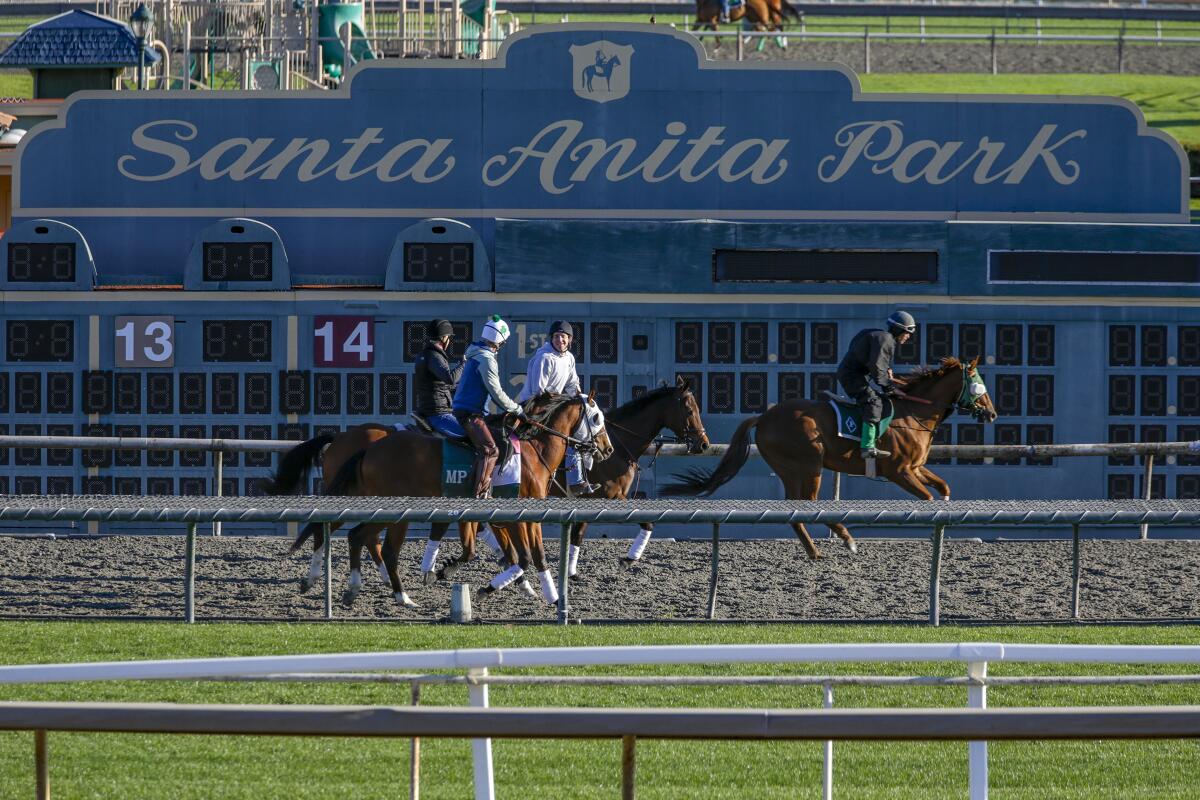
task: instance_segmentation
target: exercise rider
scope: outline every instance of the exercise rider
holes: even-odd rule
[[[895,397],[899,392],[894,382],[891,368],[896,346],[906,343],[916,331],[916,320],[906,311],[895,311],[886,320],[887,330],[864,329],[853,337],[837,371],[837,380],[849,396],[855,400],[862,409],[861,454],[867,465],[867,476],[873,476],[875,457],[892,455],[875,447],[883,406],[882,397]]]
[[[480,499],[489,496],[492,476],[499,455],[499,451],[485,421],[485,406],[489,398],[498,410],[524,418],[525,411],[507,395],[501,386],[496,354],[510,336],[509,326],[497,315],[493,315],[485,323],[479,339],[469,346],[465,354],[465,366],[453,399],[453,414],[462,426],[476,450],[475,475],[475,496]]]
[[[429,324],[425,346],[414,362],[414,404],[417,413],[437,431],[452,438],[461,438],[466,434],[451,410],[456,385],[463,371],[465,362],[451,365],[447,355],[453,336],[453,325],[445,319],[435,319]]]
[[[559,320],[552,323],[548,333],[548,340],[533,354],[528,363],[526,380],[517,399],[522,404],[541,393],[548,391],[573,397],[578,396],[581,390],[574,357],[570,350],[573,334],[571,323]],[[587,481],[585,467],[574,448],[568,446],[565,462],[569,487],[574,494],[589,494],[599,490],[600,486],[591,484]]]

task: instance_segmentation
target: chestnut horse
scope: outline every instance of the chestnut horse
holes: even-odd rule
[[[735,476],[749,456],[751,430],[757,428],[756,440],[762,457],[783,482],[787,500],[817,500],[823,467],[846,474],[862,475],[866,471],[857,441],[838,436],[836,415],[828,401],[798,400],[777,404],[765,413],[741,422],[723,458],[713,471],[695,470],[664,490],[665,495],[708,495]],[[895,417],[878,444],[892,455],[877,459],[877,473],[925,501],[934,499],[924,485],[934,486],[945,501],[949,499],[949,485],[925,466],[936,427],[957,409],[985,422],[993,422],[997,415],[977,368],[978,357],[966,364],[953,357],[942,360],[940,367],[921,369],[896,382],[904,386],[904,393],[895,402]],[[802,523],[791,523],[812,559],[820,558],[820,552]],[[852,552],[858,550],[853,538],[844,525],[834,524],[829,529],[843,540]]]
[[[689,453],[698,454],[708,447],[709,441],[701,419],[698,404],[686,380],[680,378],[675,385],[658,388],[609,412],[606,418],[606,429],[613,446],[613,453],[609,458],[595,462],[587,472],[589,482],[599,483],[601,488],[588,498],[625,500],[636,487],[639,471],[639,460],[647,451],[661,429],[667,428],[688,445]],[[622,557],[621,565],[629,567],[639,559],[653,531],[653,523],[640,523],[641,531],[634,539],[626,556]],[[568,562],[568,575],[576,576],[578,558],[588,522],[572,524]],[[551,489],[551,496],[564,496],[558,485]]]
[[[600,458],[607,458],[613,450],[604,428],[604,415],[590,397],[573,398],[544,393],[526,402],[528,417],[522,424],[520,497],[545,497],[553,474],[564,458],[568,442],[584,453],[594,449]],[[329,493],[352,496],[395,496],[432,497],[441,496],[441,439],[408,431],[402,431],[378,440],[348,459],[329,484]],[[549,603],[557,602],[557,593],[546,564],[539,523],[491,524],[511,565],[481,591],[485,594],[504,587],[521,577],[531,564],[536,567],[542,580],[543,593]],[[407,534],[408,522],[389,525],[382,553],[394,590],[402,592],[396,567],[398,551]],[[474,530],[463,537],[463,552],[455,564],[441,571],[447,577],[474,557]],[[360,528],[351,532],[351,550],[361,547],[368,533]],[[414,463],[424,465],[414,470]]]
[[[733,24],[743,20],[751,23],[756,31],[783,31],[785,18],[790,17],[798,21],[802,21],[802,14],[787,0],[745,0],[742,4],[730,9],[730,19]],[[720,3],[716,0],[696,0],[696,20],[692,27],[693,32],[702,28],[717,32],[720,15]],[[781,46],[786,47],[786,40],[781,37],[776,37]],[[717,37],[715,46],[720,47],[720,37]]]

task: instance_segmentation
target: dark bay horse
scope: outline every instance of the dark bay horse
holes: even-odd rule
[[[839,437],[835,412],[827,401],[799,400],[778,404],[760,416],[748,418],[739,425],[724,456],[713,471],[696,470],[662,492],[666,495],[708,495],[734,477],[749,457],[751,430],[757,428],[756,438],[760,454],[783,483],[786,499],[817,500],[823,468],[858,476],[866,472],[858,441]],[[939,367],[918,370],[903,380],[904,396],[895,401],[895,417],[878,445],[892,455],[877,459],[877,473],[924,501],[934,499],[924,485],[935,486],[945,500],[949,500],[949,485],[925,466],[936,427],[957,408],[984,422],[993,422],[997,415],[977,368],[978,357],[966,364],[953,357],[944,359]],[[803,524],[791,524],[813,560],[821,555]],[[838,524],[829,527],[855,553],[857,546],[846,527]]]
[[[591,398],[571,398],[546,393],[525,403],[529,418],[522,424],[520,497],[546,497],[549,480],[565,456],[567,442],[584,451],[594,448],[600,458],[607,458],[613,449],[604,428],[604,415]],[[350,496],[394,496],[431,497],[441,496],[441,439],[404,430],[378,440],[348,459],[329,485],[329,493]],[[503,550],[511,565],[481,592],[495,591],[520,578],[531,564],[538,569],[546,599],[553,604],[558,596],[546,565],[539,523],[492,524]],[[396,566],[398,552],[407,534],[408,522],[389,525],[382,554],[395,593],[403,590]],[[456,564],[442,572],[447,576],[474,557],[474,526],[463,538],[463,551]],[[351,551],[362,546],[366,533],[357,528],[351,535]]]
[[[802,21],[802,14],[787,0],[745,0],[742,5],[730,9],[730,23],[738,23],[745,20],[752,24],[756,31],[783,31],[785,18],[790,17],[798,21]],[[693,32],[702,28],[716,32],[720,18],[720,3],[716,0],[696,0],[696,20],[692,27]],[[786,47],[786,38],[776,37],[782,47]],[[720,47],[720,40],[718,36],[714,46]]]
[[[663,386],[608,412],[606,419],[606,429],[613,446],[613,453],[609,458],[595,462],[587,472],[589,481],[601,485],[600,490],[587,497],[624,500],[635,490],[639,471],[639,460],[647,451],[661,430],[666,427],[680,440],[686,442],[691,453],[699,453],[708,447],[709,441],[701,419],[699,407],[686,380],[678,379],[675,386]],[[641,531],[634,539],[626,556],[621,559],[623,565],[630,566],[640,558],[653,532],[653,523],[640,523]],[[576,575],[578,557],[588,523],[582,522],[571,525],[568,575]],[[558,485],[551,488],[551,496],[564,496]]]

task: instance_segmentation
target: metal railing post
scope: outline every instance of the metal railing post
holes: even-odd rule
[[[1147,454],[1145,458],[1144,485],[1143,498],[1148,501],[1152,498],[1152,485],[1154,458],[1154,454]],[[1145,541],[1148,537],[1149,523],[1142,523],[1140,527],[1140,538]]]
[[[823,747],[823,759],[822,772],[823,776],[822,787],[822,794],[823,800],[832,800],[833,792],[833,740],[825,740]],[[823,684],[823,708],[832,709],[834,702],[833,689],[832,684],[827,682]]]
[[[871,73],[871,62],[870,39],[869,29],[864,28],[863,40],[864,46],[864,71],[867,75]]]
[[[414,737],[411,741],[410,766],[410,800],[419,800],[420,792],[420,737]],[[416,706],[420,705],[421,684],[414,681],[411,685],[411,705]]]
[[[47,730],[34,730],[34,741],[36,793],[37,800],[50,800],[48,765],[48,753]]]
[[[326,620],[333,620],[332,583],[332,538],[331,523],[323,523],[324,549],[323,557],[324,563],[324,615]]]
[[[1078,620],[1080,616],[1080,581],[1081,567],[1080,552],[1081,548],[1080,537],[1080,525],[1076,522],[1072,527],[1073,544],[1072,573],[1071,612],[1072,619]]]
[[[744,61],[744,38],[740,31],[735,32],[736,46],[736,60],[740,62]]]
[[[710,620],[715,618],[719,567],[719,545],[720,539],[719,535],[720,527],[719,523],[713,523],[712,528],[711,569],[707,616]]]
[[[636,795],[635,784],[636,758],[636,737],[631,735],[622,736],[622,800],[634,800]]]
[[[969,800],[988,800],[988,754],[987,741],[969,741]],[[968,687],[968,707],[975,709],[983,709],[987,707],[986,692],[987,662],[968,662],[968,677],[973,682]]]
[[[929,595],[929,621],[932,626],[940,626],[940,574],[942,550],[945,524],[935,524],[932,536],[932,550]]]
[[[490,738],[472,739],[474,786],[474,800],[495,800],[491,743]],[[477,680],[488,675],[487,668],[468,669],[469,689],[469,700],[472,707],[485,708],[489,706],[488,684]]]
[[[997,42],[995,30],[993,29],[990,39],[991,72],[991,74],[996,75],[998,74],[998,63]]]
[[[570,535],[570,523],[561,524],[559,570],[559,599],[557,613],[557,619],[560,624],[568,624],[569,620],[568,594],[569,590],[568,579]]]
[[[215,496],[219,498],[223,496],[223,450],[214,451]],[[212,524],[212,532],[214,536],[221,536],[221,522],[215,520]]]
[[[196,543],[196,523],[189,523],[185,549],[185,622],[190,624],[195,622],[195,565]]]

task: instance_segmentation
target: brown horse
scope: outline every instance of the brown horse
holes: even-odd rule
[[[709,441],[701,419],[698,404],[685,379],[678,379],[676,385],[658,388],[609,412],[606,418],[606,429],[615,449],[609,458],[595,462],[587,472],[589,482],[600,483],[601,489],[588,497],[624,500],[635,489],[640,469],[639,462],[661,430],[667,428],[688,445],[689,453],[698,454],[708,447]],[[622,566],[630,566],[639,559],[653,531],[653,523],[640,523],[641,531],[634,539],[626,556],[621,559]],[[578,557],[588,523],[583,522],[572,525],[568,563],[568,575],[576,576]],[[553,496],[564,496],[559,485],[550,490]]]
[[[713,471],[696,470],[662,492],[668,495],[708,495],[735,476],[749,456],[751,429],[757,428],[757,442],[760,454],[783,483],[787,500],[817,500],[823,468],[858,476],[866,472],[858,441],[838,436],[836,414],[828,401],[800,400],[778,404],[763,414],[743,421],[735,432],[726,454]],[[995,421],[997,414],[977,369],[978,357],[965,364],[954,358],[945,358],[940,367],[918,370],[903,380],[904,394],[895,401],[895,418],[878,445],[892,454],[878,459],[877,473],[923,500],[934,499],[924,485],[935,486],[945,500],[949,500],[949,486],[925,466],[936,427],[957,408],[984,422]],[[818,549],[802,523],[791,524],[812,559],[820,558]],[[829,527],[854,553],[858,549],[849,531],[838,523]]]
[[[730,8],[730,22],[735,23],[745,20],[751,23],[756,31],[784,31],[784,18],[789,17],[802,22],[802,14],[787,0],[744,0],[743,4]],[[696,20],[692,27],[693,32],[702,28],[717,32],[720,18],[720,3],[716,0],[696,0]],[[781,45],[786,47],[786,40],[781,37],[777,37]],[[715,47],[720,47],[720,37],[717,37]]]
[[[522,425],[520,497],[546,497],[548,483],[564,457],[568,442],[583,452],[594,449],[602,459],[611,455],[612,446],[604,429],[603,414],[591,398],[568,398],[560,395],[542,394],[526,403],[528,418]],[[441,495],[441,439],[406,430],[380,439],[347,460],[329,485],[329,493],[342,495],[435,497]],[[543,593],[550,603],[558,600],[545,560],[540,523],[492,524],[511,566],[484,588],[483,593],[500,589],[518,579],[532,563],[542,578]],[[407,534],[408,522],[389,525],[382,554],[394,591],[402,592],[396,565],[398,552]],[[448,575],[474,557],[474,530],[463,538],[463,552],[455,565],[442,573]],[[367,533],[357,530],[351,533],[351,548],[361,547]],[[413,464],[423,465],[414,471]]]

